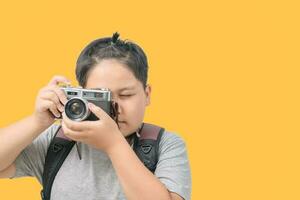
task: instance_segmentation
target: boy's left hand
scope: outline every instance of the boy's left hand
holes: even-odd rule
[[[88,104],[89,109],[100,119],[96,121],[83,121],[79,122],[71,120],[63,113],[62,123],[62,127],[66,136],[72,140],[81,142],[89,145],[97,149],[102,150],[106,152],[118,142],[123,136],[119,129],[117,124],[105,111],[91,103]]]

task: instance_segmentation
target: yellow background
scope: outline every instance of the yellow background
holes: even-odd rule
[[[300,113],[299,88],[299,56],[300,50],[299,35],[299,3],[295,1],[231,1],[210,0],[206,1],[65,1],[30,1],[9,1],[0,3],[0,61],[1,115],[0,126],[3,127],[32,113],[36,95],[39,89],[45,85],[53,75],[60,74],[66,76],[76,83],[74,74],[75,62],[80,51],[87,43],[99,37],[111,36],[113,32],[119,31],[122,39],[131,39],[143,47],[148,56],[150,68],[149,81],[153,87],[152,103],[147,112],[145,121],[156,123],[179,133],[186,140],[192,169],[192,200],[228,199],[232,200],[251,199],[300,199],[299,128]],[[40,186],[36,180],[28,178],[13,180],[0,180],[0,199],[22,199],[39,200]]]

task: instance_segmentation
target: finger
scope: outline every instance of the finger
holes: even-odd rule
[[[85,139],[86,137],[83,133],[74,131],[74,130],[69,129],[66,125],[64,121],[63,120],[61,124],[65,135],[69,138],[76,141],[81,141]]]
[[[62,115],[61,114],[58,110],[55,103],[51,101],[47,100],[45,100],[41,103],[43,104],[42,107],[46,108],[57,118],[58,118]]]
[[[52,102],[50,104],[50,108],[49,109],[56,118],[60,118],[61,116],[61,114],[59,110],[58,110],[56,105]]]
[[[53,77],[48,84],[49,85],[57,85],[57,84],[62,82],[63,83],[69,84],[71,83],[66,77],[58,75],[57,75]]]
[[[85,131],[89,130],[88,127],[87,127],[81,122],[74,121],[70,119],[66,116],[65,112],[62,113],[62,118],[66,126],[73,131],[81,132],[85,132]]]
[[[101,119],[105,119],[105,118],[109,117],[107,113],[101,108],[97,106],[92,103],[88,103],[88,106],[92,113],[93,112],[101,121]]]
[[[64,111],[64,106],[63,106],[55,92],[51,91],[46,91],[41,95],[41,99],[48,100],[48,101],[52,101],[56,106],[59,111],[62,112]]]
[[[67,98],[65,92],[61,91],[63,90],[58,87],[56,85],[53,89],[53,90],[56,94],[58,97],[60,101],[60,103],[61,101],[63,105],[65,105],[67,101]]]

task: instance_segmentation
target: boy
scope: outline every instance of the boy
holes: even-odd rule
[[[184,142],[180,137],[167,131],[163,133],[159,145],[159,158],[155,172],[151,173],[138,158],[132,148],[131,137],[137,135],[143,122],[145,109],[150,103],[151,88],[147,81],[148,66],[146,55],[140,47],[132,42],[120,40],[116,32],[112,37],[104,38],[93,41],[81,52],[77,61],[76,70],[76,77],[80,86],[87,89],[100,88],[108,88],[112,93],[112,100],[118,103],[118,121],[116,122],[99,107],[89,103],[88,107],[93,114],[97,116],[100,120],[92,121],[74,121],[67,118],[64,112],[64,106],[67,100],[65,95],[57,83],[68,83],[67,78],[60,76],[55,76],[46,87],[42,88],[37,96],[35,110],[32,115],[1,130],[0,135],[0,178],[13,178],[27,176],[35,176],[41,184],[47,150],[51,141],[59,126],[54,124],[55,118],[62,117],[61,124],[65,136],[77,142],[83,158],[79,159],[76,148],[72,149],[55,177],[51,192],[51,200],[104,199],[142,199],[169,200],[190,199],[191,185],[190,170]]]

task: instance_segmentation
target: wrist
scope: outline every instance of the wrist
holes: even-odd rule
[[[54,123],[54,119],[53,121],[49,121],[41,119],[42,118],[35,113],[34,113],[30,116],[32,123],[36,129],[43,130],[47,129],[50,126]]]
[[[117,154],[119,154],[117,153],[123,150],[121,149],[125,149],[123,148],[127,146],[129,147],[128,143],[126,139],[122,134],[120,131],[118,133],[114,134],[116,136],[113,138],[113,142],[107,147],[105,151],[109,157],[111,157]]]

